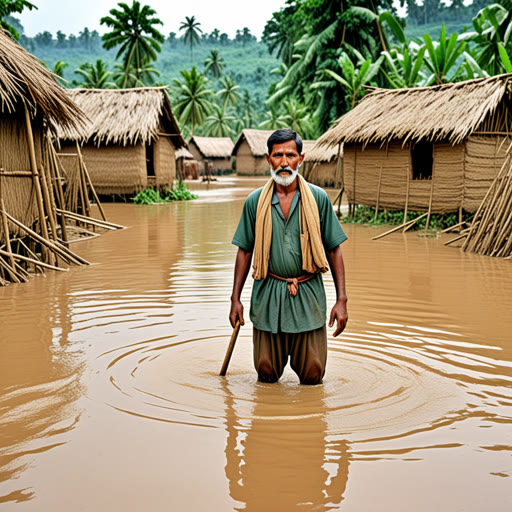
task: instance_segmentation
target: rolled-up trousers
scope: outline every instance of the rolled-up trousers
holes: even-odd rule
[[[253,328],[254,363],[260,382],[276,382],[281,376],[290,357],[291,368],[298,376],[301,384],[320,384],[324,375],[327,356],[327,336],[326,325],[314,330],[297,333],[286,333],[282,332],[274,333]]]

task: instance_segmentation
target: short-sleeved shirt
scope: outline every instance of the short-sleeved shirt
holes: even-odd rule
[[[250,319],[256,329],[273,332],[288,332],[292,333],[309,331],[324,326],[326,319],[326,298],[321,273],[308,281],[299,284],[299,291],[295,297],[290,294],[286,282],[269,277],[263,280],[255,280],[251,296]],[[302,274],[302,257],[300,241],[300,192],[298,187],[286,221],[275,191],[272,198],[272,238],[270,251],[269,272],[282,277],[296,277]],[[347,238],[335,214],[327,193],[321,188],[308,183],[318,206],[320,221],[322,242],[326,252],[333,250]],[[240,221],[231,243],[248,252],[253,252],[255,240],[255,231],[257,204],[263,188],[260,188],[249,195],[245,202]]]

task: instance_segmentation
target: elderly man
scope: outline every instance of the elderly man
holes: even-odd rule
[[[250,194],[245,202],[241,218],[232,243],[238,247],[229,320],[233,327],[238,320],[244,325],[243,306],[240,299],[253,257],[254,281],[251,300],[250,317],[253,324],[254,362],[260,382],[277,382],[290,358],[291,366],[303,384],[318,384],[322,382],[327,358],[326,299],[321,273],[327,271],[327,259],[332,272],[337,298],[330,315],[329,328],[336,322],[335,337],[343,331],[348,319],[343,260],[340,245],[347,238],[336,217],[329,199],[324,190],[308,183],[297,173],[304,158],[301,137],[291,129],[279,129],[268,138],[266,158],[270,166],[271,178],[266,185]]]

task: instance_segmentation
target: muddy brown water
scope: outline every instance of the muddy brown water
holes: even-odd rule
[[[217,377],[231,332],[227,320],[235,249],[230,243],[245,197],[256,183],[240,179],[236,188],[201,190],[197,202],[157,206],[105,205],[109,220],[128,226],[126,230],[106,233],[98,239],[74,244],[74,249],[95,264],[0,289],[0,510],[28,511],[231,511],[341,510],[346,511],[509,511],[512,501],[512,262],[461,253],[443,246],[443,240],[397,234],[373,243],[369,238],[384,229],[345,225],[350,240],[342,246],[347,269],[350,320],[346,332],[337,339],[330,338],[327,374],[322,386],[301,387],[289,369],[278,385],[257,384],[251,362],[251,325],[243,326],[226,379]],[[329,275],[324,278],[330,305],[335,295]],[[248,311],[250,286],[243,293]]]

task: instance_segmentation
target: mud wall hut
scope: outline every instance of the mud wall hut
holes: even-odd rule
[[[104,195],[116,194],[121,195],[133,194],[148,187],[159,189],[170,187],[176,176],[176,165],[175,150],[186,146],[172,112],[165,86],[129,89],[74,89],[68,90],[69,97],[82,109],[91,121],[85,133],[64,129],[60,131],[61,153],[68,154],[73,152],[77,141],[81,142],[83,158],[97,192]]]
[[[180,180],[189,179],[198,179],[197,163],[194,159],[192,153],[185,147],[181,147],[175,151],[176,165],[176,179]]]
[[[232,170],[232,153],[234,145],[232,141],[229,137],[201,137],[193,136],[188,143],[189,150],[192,154],[194,159],[198,162],[199,170],[200,174],[205,174],[209,166],[214,173],[222,173]]]
[[[237,175],[264,175],[269,174],[269,167],[265,157],[267,150],[266,144],[267,140],[273,132],[273,130],[244,129],[241,133],[236,142],[233,149],[233,155],[236,159],[236,169]]]
[[[331,149],[343,142],[343,177],[349,203],[393,209],[404,209],[442,213],[461,211],[475,212],[502,165],[510,139],[512,122],[510,74],[437,86],[395,90],[373,89],[354,109],[343,116],[318,140],[317,147]]]

